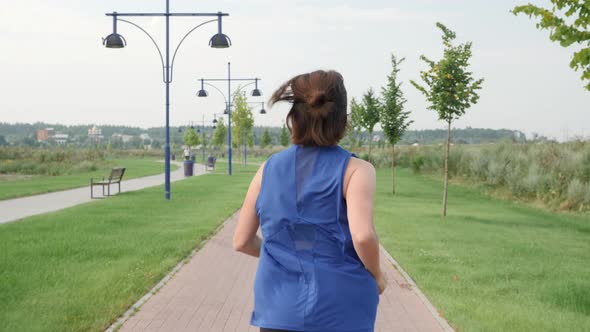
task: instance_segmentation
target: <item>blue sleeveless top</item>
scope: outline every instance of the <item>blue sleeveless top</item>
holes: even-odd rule
[[[263,238],[254,287],[254,309],[251,319],[251,325],[267,328],[311,332],[373,332],[379,295],[376,281],[365,268],[354,249],[349,228],[343,191],[343,176],[351,154],[340,147],[302,147],[294,145],[268,159],[263,170],[261,189],[256,202],[256,209],[260,222]]]

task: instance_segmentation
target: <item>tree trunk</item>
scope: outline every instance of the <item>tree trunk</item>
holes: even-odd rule
[[[392,144],[392,192],[394,195],[396,191],[395,190],[395,144]]]
[[[448,185],[448,163],[450,147],[451,137],[451,122],[449,119],[448,124],[448,134],[445,154],[444,171],[444,183],[443,204],[443,216],[446,216],[447,212],[447,207]]]
[[[368,157],[368,161],[371,162],[371,156],[372,140],[372,132],[369,132],[369,148]]]

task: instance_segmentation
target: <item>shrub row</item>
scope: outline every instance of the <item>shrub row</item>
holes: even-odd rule
[[[565,143],[519,144],[507,142],[497,144],[477,145],[456,145],[451,147],[449,158],[449,175],[466,179],[479,183],[483,183],[492,188],[504,189],[517,198],[540,200],[552,208],[564,210],[590,210],[590,142],[577,141]],[[437,146],[403,146],[396,149],[396,165],[412,169],[416,173],[442,173],[444,165],[444,145]],[[391,151],[387,150],[374,150],[370,161],[377,167],[391,167]],[[362,152],[361,157],[368,159],[367,153]]]
[[[91,171],[96,170],[105,163],[106,155],[104,151],[97,149],[51,148],[42,148],[44,149],[21,147],[4,147],[0,149],[0,174],[50,175],[51,176]]]

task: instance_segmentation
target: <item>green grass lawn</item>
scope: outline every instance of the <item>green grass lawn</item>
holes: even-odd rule
[[[579,331],[590,330],[590,216],[552,213],[515,203],[492,199],[471,188],[451,185],[449,195],[449,217],[440,218],[441,184],[428,176],[414,176],[407,170],[398,171],[398,193],[394,198],[390,193],[390,170],[378,170],[378,191],[376,199],[376,222],[381,242],[414,279],[425,294],[458,331]],[[164,201],[161,187],[131,192],[57,212],[28,218],[21,221],[0,226],[0,331],[102,331],[157,282],[240,206],[248,184],[257,167],[252,165],[246,170],[234,163],[234,176],[227,177],[227,163],[218,163],[216,173],[172,183],[172,201]]]
[[[207,237],[226,219],[240,207],[248,185],[256,169],[252,167],[247,170],[236,168],[232,177],[226,176],[226,170],[221,164],[215,173],[172,183],[172,201],[164,201],[162,186],[133,192],[123,193],[105,200],[96,201],[57,212],[27,218],[15,223],[0,225],[0,331],[102,331],[150,289]]]
[[[109,165],[96,171],[73,174],[54,176],[37,176],[27,179],[0,181],[0,200],[26,196],[80,187],[88,186],[90,182],[90,178],[96,178],[101,179],[109,175],[112,167],[127,167],[123,180],[162,173],[164,172],[164,164],[154,159],[127,158],[125,159],[113,159],[109,161]],[[171,169],[176,169],[177,165],[171,165]]]
[[[492,199],[472,188],[457,186],[450,186],[448,217],[441,218],[442,183],[426,176],[414,176],[407,170],[398,171],[397,193],[394,198],[389,192],[391,177],[389,169],[378,170],[378,191],[376,199],[376,222],[381,242],[412,277],[425,294],[458,331],[590,331],[590,216],[559,214],[508,201]]]

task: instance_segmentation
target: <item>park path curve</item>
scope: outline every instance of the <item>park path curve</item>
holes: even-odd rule
[[[215,235],[185,263],[181,262],[175,269],[106,331],[114,331],[121,326],[120,332],[140,331],[145,332],[179,332],[188,331],[221,332],[230,331],[235,332],[260,331],[249,325],[253,304],[253,293],[252,289],[257,265],[257,259],[234,251],[231,244],[233,232],[237,222],[238,212],[224,223],[219,232]],[[380,297],[375,332],[401,331],[454,331],[437,312],[411,279],[382,247],[381,252],[382,268],[389,282],[389,286]]]
[[[31,216],[63,209],[94,200],[90,198],[90,190],[89,186],[44,194],[4,200],[0,201],[0,224],[16,221]],[[156,175],[121,181],[121,192],[135,191],[149,187],[160,185],[164,183],[164,173]],[[181,167],[169,173],[171,182],[177,181],[185,178],[184,175],[183,164],[179,162],[171,162]],[[205,165],[195,164],[194,175],[200,175],[205,173]],[[95,186],[94,191],[95,197],[101,197],[101,186]]]

